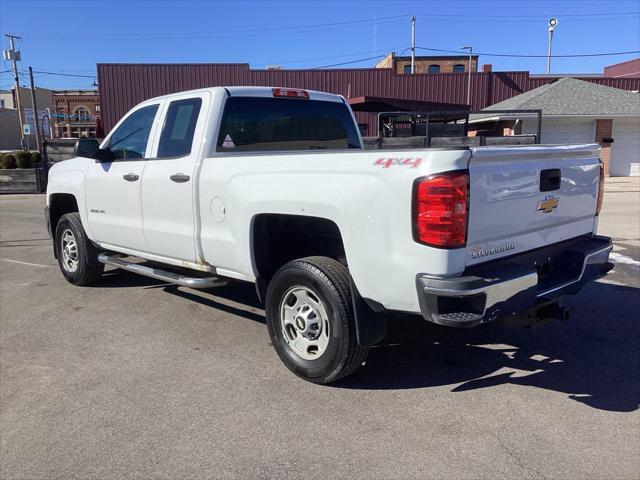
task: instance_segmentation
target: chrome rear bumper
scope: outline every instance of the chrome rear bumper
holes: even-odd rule
[[[554,300],[564,294],[576,294],[584,284],[604,274],[609,268],[608,258],[612,247],[611,238],[597,236],[578,239],[510,257],[467,269],[462,276],[453,278],[441,278],[419,275],[416,280],[421,311],[426,320],[443,325],[461,327],[469,327],[502,317],[513,316]]]

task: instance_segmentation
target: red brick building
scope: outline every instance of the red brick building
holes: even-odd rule
[[[100,114],[99,94],[97,90],[64,90],[53,92],[53,109],[51,116],[52,131],[55,138],[69,138],[96,137]]]
[[[469,55],[455,55],[453,56],[415,56],[415,73],[429,73],[433,74],[442,73],[464,73],[469,71]],[[411,74],[411,56],[397,56],[392,52],[377,64],[375,68],[390,68],[395,74]],[[478,60],[478,55],[471,55],[471,72],[477,72]]]

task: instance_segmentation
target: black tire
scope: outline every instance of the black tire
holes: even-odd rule
[[[327,257],[307,257],[288,262],[277,271],[269,284],[266,297],[266,313],[267,325],[272,344],[285,366],[298,376],[313,383],[324,384],[334,382],[351,374],[364,363],[369,349],[361,346],[357,342],[348,269],[338,261]],[[314,359],[303,359],[291,346],[281,320],[281,310],[291,289],[299,286],[309,289],[322,304],[327,314],[329,325],[328,343],[319,357]]]
[[[60,269],[66,280],[75,285],[81,286],[93,283],[100,279],[104,270],[104,264],[99,263],[97,259],[98,253],[96,249],[91,243],[86,234],[82,225],[79,213],[75,212],[63,215],[58,222],[55,233],[55,245]],[[63,236],[66,234],[68,239],[68,231],[72,235],[76,245],[75,262],[75,269],[70,266],[65,257],[63,242]]]

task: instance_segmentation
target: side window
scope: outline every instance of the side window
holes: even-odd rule
[[[193,98],[189,99],[179,100],[170,103],[161,135],[158,150],[157,158],[168,158],[185,156],[191,154],[194,133],[202,102],[201,98]]]
[[[456,64],[454,65],[453,66],[453,73],[464,73],[465,71],[465,65],[463,64]]]
[[[438,64],[430,64],[428,68],[428,73],[431,74],[435,74],[440,73],[440,65]]]
[[[151,105],[140,109],[131,114],[113,133],[110,138],[109,147],[114,155],[114,160],[131,160],[144,158],[149,136],[156,113],[158,109],[158,105]]]

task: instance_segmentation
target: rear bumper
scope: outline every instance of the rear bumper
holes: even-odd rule
[[[613,245],[609,237],[596,236],[579,238],[511,257],[469,268],[458,278],[437,278],[419,274],[416,280],[421,313],[426,320],[442,325],[460,327],[470,327],[502,317],[513,316],[558,299],[562,295],[577,293],[584,284],[605,274],[610,268],[608,257]]]

